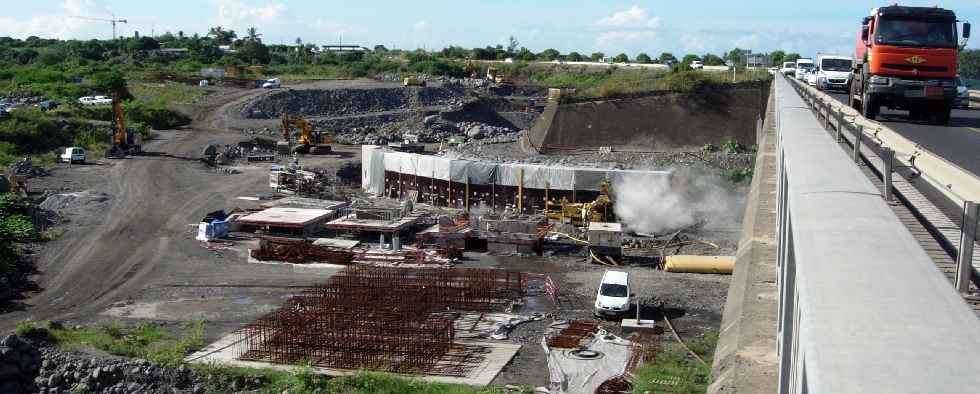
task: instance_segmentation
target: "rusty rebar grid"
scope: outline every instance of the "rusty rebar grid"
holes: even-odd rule
[[[503,308],[520,299],[526,292],[526,279],[523,274],[508,271],[477,269],[413,269],[349,266],[323,285],[307,289],[281,307],[240,330],[237,351],[239,359],[291,364],[306,362],[314,366],[341,369],[365,369],[399,373],[464,376],[481,363],[488,348],[455,343],[454,322],[458,315],[452,311],[489,311]]]

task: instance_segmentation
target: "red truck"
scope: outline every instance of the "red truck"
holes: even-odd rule
[[[959,45],[956,16],[953,11],[936,7],[910,7],[895,5],[873,9],[870,15],[863,19],[862,28],[857,38],[855,60],[849,93],[849,106],[859,110],[866,118],[874,119],[882,106],[892,109],[908,110],[911,118],[920,119],[930,118],[939,125],[948,124],[957,91],[956,82]],[[963,39],[970,36],[970,23],[963,23]]]

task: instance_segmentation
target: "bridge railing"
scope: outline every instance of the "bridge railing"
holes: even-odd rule
[[[780,393],[974,392],[980,384],[980,321],[885,202],[882,194],[829,135],[808,106],[785,78],[777,75],[775,83],[779,167],[778,184],[778,254],[780,307],[778,321],[779,389]]]

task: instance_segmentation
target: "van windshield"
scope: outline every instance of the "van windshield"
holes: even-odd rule
[[[849,71],[852,66],[852,61],[848,59],[822,59],[821,66],[822,70],[827,71]]]
[[[602,296],[613,297],[627,297],[627,286],[618,284],[602,284],[600,289],[600,293]]]
[[[898,18],[881,18],[875,30],[876,43],[889,45],[919,47],[929,47],[952,48],[956,47],[955,32],[955,23],[948,21],[936,21]]]

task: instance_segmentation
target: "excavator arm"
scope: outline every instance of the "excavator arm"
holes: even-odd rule
[[[297,145],[293,150],[297,153],[306,153],[311,151],[311,148],[318,148],[316,150],[328,152],[330,151],[329,145],[319,145],[315,140],[311,126],[309,122],[300,116],[296,116],[287,114],[283,114],[281,120],[282,125],[281,130],[284,142],[288,143],[291,138],[291,128],[294,127],[300,131],[300,135],[296,139]],[[320,143],[325,144],[329,144],[333,142],[329,135],[324,135],[321,139]]]

